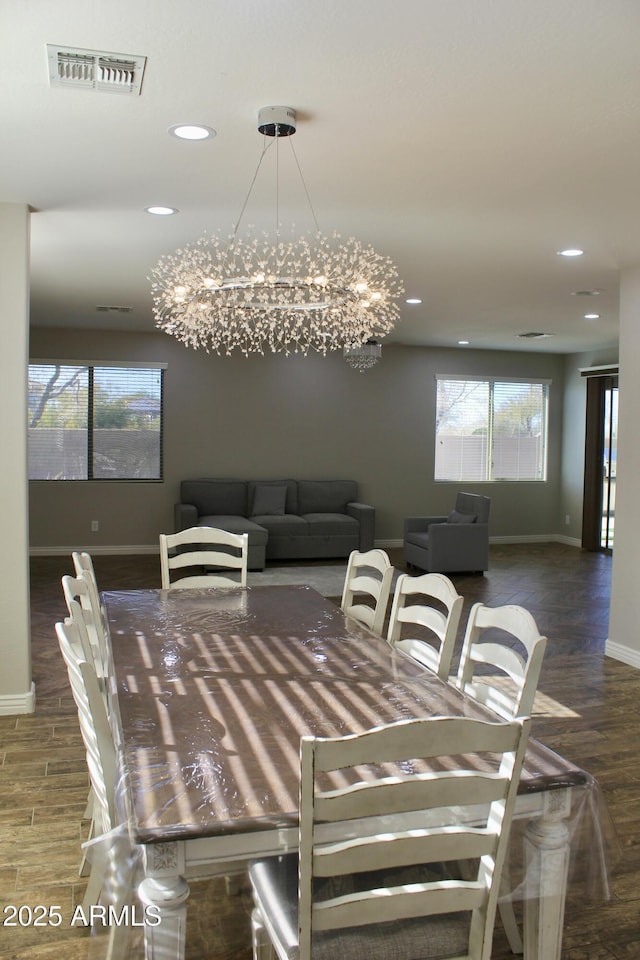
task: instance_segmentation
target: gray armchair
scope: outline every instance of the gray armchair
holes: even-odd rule
[[[412,517],[405,518],[403,555],[406,563],[426,571],[443,573],[468,571],[483,572],[488,569],[489,537],[488,525],[491,501],[489,497],[467,493],[458,493],[454,509],[448,516]]]

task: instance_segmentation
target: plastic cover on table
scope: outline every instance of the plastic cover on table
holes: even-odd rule
[[[290,840],[297,825],[300,736],[339,736],[402,719],[425,716],[488,716],[488,712],[383,640],[374,637],[310,588],[302,586],[200,591],[126,591],[102,595],[111,638],[117,695],[114,699],[123,775],[120,787],[121,800],[126,806],[126,824],[134,845],[202,837],[237,835],[245,839],[251,832],[269,830]],[[617,860],[618,844],[601,790],[592,776],[533,741],[521,782],[521,793],[543,793],[545,801],[562,788],[571,787],[571,808],[557,818],[568,831],[570,851],[569,892],[602,899],[610,896],[609,872]],[[508,867],[509,897],[516,900],[527,896],[523,836],[528,821],[515,814]],[[131,876],[140,869],[135,857],[131,858]]]

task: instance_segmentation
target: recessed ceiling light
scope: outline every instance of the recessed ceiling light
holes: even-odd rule
[[[469,345],[470,341],[466,340],[461,340],[457,341],[458,345]]]
[[[404,301],[408,304],[413,305],[417,305],[422,303],[422,299],[416,298],[409,298]]]
[[[177,208],[167,206],[157,205],[153,205],[145,208],[145,212],[153,215],[162,216],[167,216],[175,214],[179,212]]]
[[[600,314],[596,313],[590,313],[584,315],[584,319],[593,320],[598,319],[600,318]]]
[[[198,124],[177,124],[170,127],[168,132],[179,139],[195,141],[216,137],[216,131],[210,127]]]
[[[569,248],[564,250],[558,251],[558,255],[566,257],[577,257],[583,255],[584,251],[580,249],[576,248]]]

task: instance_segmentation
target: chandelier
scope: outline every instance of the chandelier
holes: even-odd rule
[[[344,240],[337,234],[321,234],[291,141],[296,129],[296,112],[290,107],[264,107],[259,113],[259,132],[264,136],[262,153],[237,223],[231,235],[206,234],[198,240],[162,257],[151,272],[153,309],[157,327],[190,347],[227,355],[238,349],[243,354],[274,352],[307,354],[311,349],[323,355],[339,348],[351,350],[366,345],[370,339],[387,335],[399,318],[397,299],[403,291],[393,261],[352,237]],[[278,145],[281,138],[288,138],[308,201],[317,231],[288,238],[281,236],[278,205]],[[275,142],[276,164],[276,233],[239,232],[240,223],[265,156]]]
[[[360,372],[364,372],[375,366],[381,357],[382,345],[374,339],[370,339],[365,343],[353,346],[345,346],[343,349],[343,356],[346,361],[351,367]]]

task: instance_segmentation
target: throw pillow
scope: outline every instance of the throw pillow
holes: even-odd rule
[[[260,515],[264,516],[271,515],[284,515],[287,491],[287,485],[267,484],[255,486],[255,491],[252,512],[252,516]]]
[[[465,514],[454,510],[449,514],[448,521],[450,523],[474,523],[477,519],[477,515],[473,514]]]

